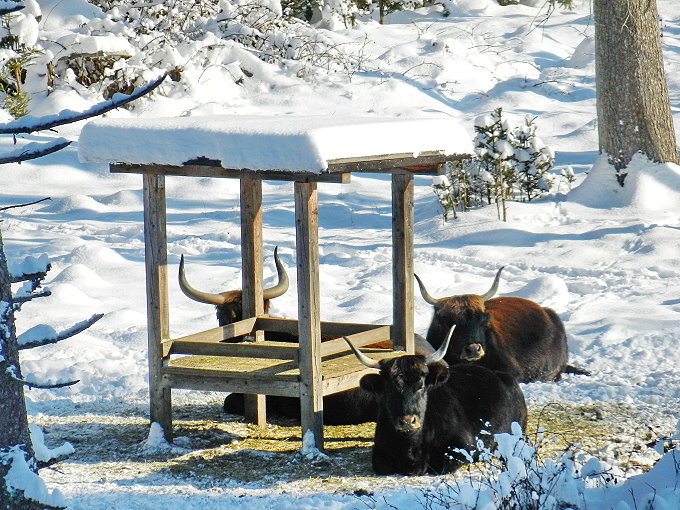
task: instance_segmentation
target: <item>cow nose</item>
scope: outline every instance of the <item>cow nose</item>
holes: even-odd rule
[[[407,430],[415,430],[420,428],[421,426],[418,416],[414,415],[406,415],[401,417],[400,422],[402,429]]]
[[[483,347],[479,344],[467,344],[463,349],[461,355],[461,359],[468,361],[475,361],[480,359],[485,355]]]

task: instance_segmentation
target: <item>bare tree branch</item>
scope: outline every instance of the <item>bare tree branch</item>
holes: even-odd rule
[[[58,126],[75,122],[100,115],[114,109],[133,101],[153,90],[163,82],[167,75],[165,74],[143,87],[139,87],[129,95],[119,94],[114,95],[112,99],[98,104],[82,112],[75,112],[71,110],[65,110],[55,115],[50,115],[38,118],[28,115],[15,120],[0,127],[0,134],[8,134],[31,133],[37,131],[51,129]]]
[[[4,155],[0,155],[0,164],[16,163],[38,158],[58,151],[70,145],[72,142],[63,138],[60,138],[54,141],[46,143],[41,143],[33,142],[29,143],[17,150],[9,152]]]
[[[58,383],[51,384],[45,383],[40,383],[20,378],[10,373],[10,378],[15,381],[20,383],[27,387],[35,389],[56,389],[71,386],[77,384],[80,380],[62,382]]]
[[[41,199],[40,199],[33,202],[27,203],[8,206],[0,207],[0,212],[11,209],[15,208],[19,208],[26,207],[40,203],[44,201],[51,200],[51,197],[46,197]],[[21,280],[16,280],[19,281],[23,281]]]
[[[46,468],[63,461],[69,458],[72,454],[64,454],[53,457],[46,461],[36,460],[38,466],[38,470]]]
[[[17,375],[17,369],[14,365],[7,366],[6,372],[10,378],[16,382],[20,383],[30,388],[43,389],[54,389],[66,387],[73,385],[79,382],[79,380],[71,381],[67,381],[56,383],[51,384],[47,383],[41,383],[34,381],[30,381],[26,379],[22,378]]]
[[[30,349],[59,342],[75,335],[87,329],[103,317],[104,314],[99,313],[94,315],[87,320],[78,323],[66,330],[53,337],[39,339],[23,342],[21,340],[21,334],[18,338],[19,343],[18,348],[19,350]]]

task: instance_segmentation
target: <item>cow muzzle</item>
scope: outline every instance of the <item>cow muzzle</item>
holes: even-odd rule
[[[463,349],[461,353],[460,358],[464,361],[476,361],[482,358],[485,354],[484,347],[480,344],[467,344]]]
[[[399,431],[406,432],[414,431],[420,429],[422,425],[418,416],[414,415],[406,415],[399,418],[396,424],[396,427]]]

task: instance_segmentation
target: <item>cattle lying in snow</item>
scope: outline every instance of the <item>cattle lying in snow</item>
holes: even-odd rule
[[[429,356],[407,355],[375,361],[359,351],[345,338],[360,361],[366,366],[379,369],[379,374],[368,374],[361,379],[361,387],[376,396],[380,406],[371,461],[376,473],[413,475],[452,472],[478,455],[478,439],[491,449],[493,445],[493,434],[511,432],[513,421],[525,428],[527,416],[526,404],[522,392],[517,383],[510,375],[496,372],[476,364],[461,364],[448,366],[443,360],[451,335],[450,333],[437,351]]]
[[[423,298],[435,308],[426,338],[436,349],[441,345],[451,327],[455,325],[456,329],[444,359],[449,363],[473,362],[491,369],[509,373],[520,382],[545,381],[558,381],[563,373],[570,373],[588,375],[587,371],[567,364],[568,354],[566,333],[562,321],[552,309],[541,306],[529,300],[516,297],[504,297],[492,298],[497,290],[502,266],[498,271],[490,290],[481,295],[468,294],[445,297],[437,299],[430,296],[420,278],[415,274]]]
[[[333,425],[362,423],[375,420],[377,416],[377,406],[374,395],[357,388],[324,397],[324,423]],[[227,291],[215,294],[199,291],[190,286],[185,275],[183,255],[180,261],[178,277],[181,290],[191,299],[199,302],[215,305],[219,326],[224,326],[242,319],[242,290]],[[267,396],[267,414],[300,420],[300,399],[289,397]],[[269,309],[269,301],[285,293],[289,285],[288,276],[275,248],[274,257],[278,275],[278,283],[263,292],[265,314]],[[224,399],[223,410],[229,414],[244,415],[244,395],[239,393],[231,393]],[[424,355],[434,352],[434,348],[420,335],[415,335],[415,352]],[[282,333],[276,333],[272,340],[296,342],[298,337]],[[391,341],[375,347],[392,348]],[[242,341],[242,336],[228,340],[233,342]]]

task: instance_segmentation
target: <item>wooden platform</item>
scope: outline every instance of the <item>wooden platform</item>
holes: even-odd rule
[[[299,364],[300,344],[289,337],[297,333],[298,321],[262,316],[240,321],[230,325],[162,342],[164,362],[161,371],[161,385],[167,388],[174,388],[299,397],[302,383],[302,377]],[[391,357],[401,353],[393,351],[391,341],[392,327],[388,325],[379,325],[321,322],[321,379],[320,390],[323,396],[357,387],[362,376],[375,371],[360,365],[342,337],[347,336],[356,346],[361,347],[375,359]],[[263,335],[274,340],[253,341],[259,330]],[[248,339],[233,342],[234,338],[244,336]],[[289,341],[276,340],[277,336],[284,337]]]

